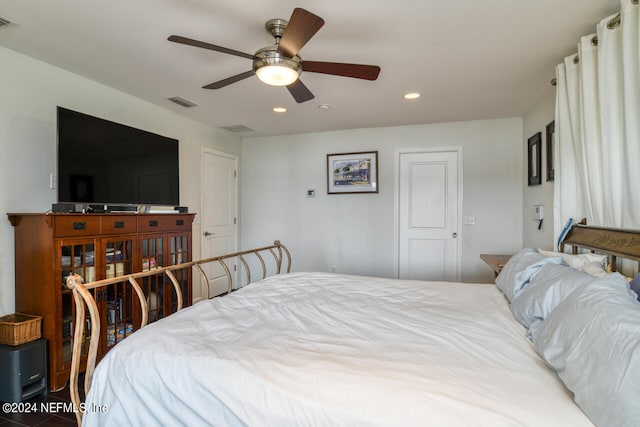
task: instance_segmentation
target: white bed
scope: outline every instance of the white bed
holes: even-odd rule
[[[114,347],[97,366],[85,405],[84,426],[167,425],[276,426],[593,426],[553,371],[539,357],[528,338],[526,329],[513,318],[507,299],[494,285],[408,281],[318,273],[292,273],[274,276],[252,284],[225,297],[204,301],[145,327]],[[107,410],[91,412],[97,404]]]

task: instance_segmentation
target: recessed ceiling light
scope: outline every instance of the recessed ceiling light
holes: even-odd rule
[[[274,107],[273,110],[274,112],[279,113],[283,113],[287,111],[287,109],[283,107]]]
[[[331,108],[330,105],[326,104],[319,104],[318,107],[320,110],[325,111],[329,110]]]
[[[420,93],[414,92],[410,93],[408,93],[404,95],[405,100],[406,99],[410,99],[410,100],[419,98],[421,96]]]

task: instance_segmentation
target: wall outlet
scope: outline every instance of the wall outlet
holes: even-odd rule
[[[50,177],[49,184],[49,188],[52,189],[56,189],[57,187],[57,174],[53,173],[51,173],[49,179]]]
[[[473,216],[464,216],[464,224],[467,225],[474,225],[475,223],[475,217]]]

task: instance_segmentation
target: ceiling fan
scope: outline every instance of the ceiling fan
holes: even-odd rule
[[[316,61],[303,61],[297,53],[315,34],[324,24],[324,20],[318,16],[301,8],[295,8],[288,22],[282,19],[273,19],[266,22],[265,29],[275,37],[275,44],[259,49],[254,55],[173,34],[167,40],[174,42],[246,58],[253,61],[253,69],[204,86],[205,89],[218,89],[255,75],[262,81],[273,86],[286,86],[293,97],[298,103],[306,102],[314,98],[314,94],[298,79],[302,71],[320,73],[369,80],[376,80],[380,72],[380,67],[369,65]]]

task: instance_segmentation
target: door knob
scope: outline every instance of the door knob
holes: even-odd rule
[[[204,234],[204,236],[208,236],[206,237],[214,235],[214,233],[211,233],[207,231],[205,231]]]
[[[457,232],[453,232],[452,234],[452,238],[457,238]]]

